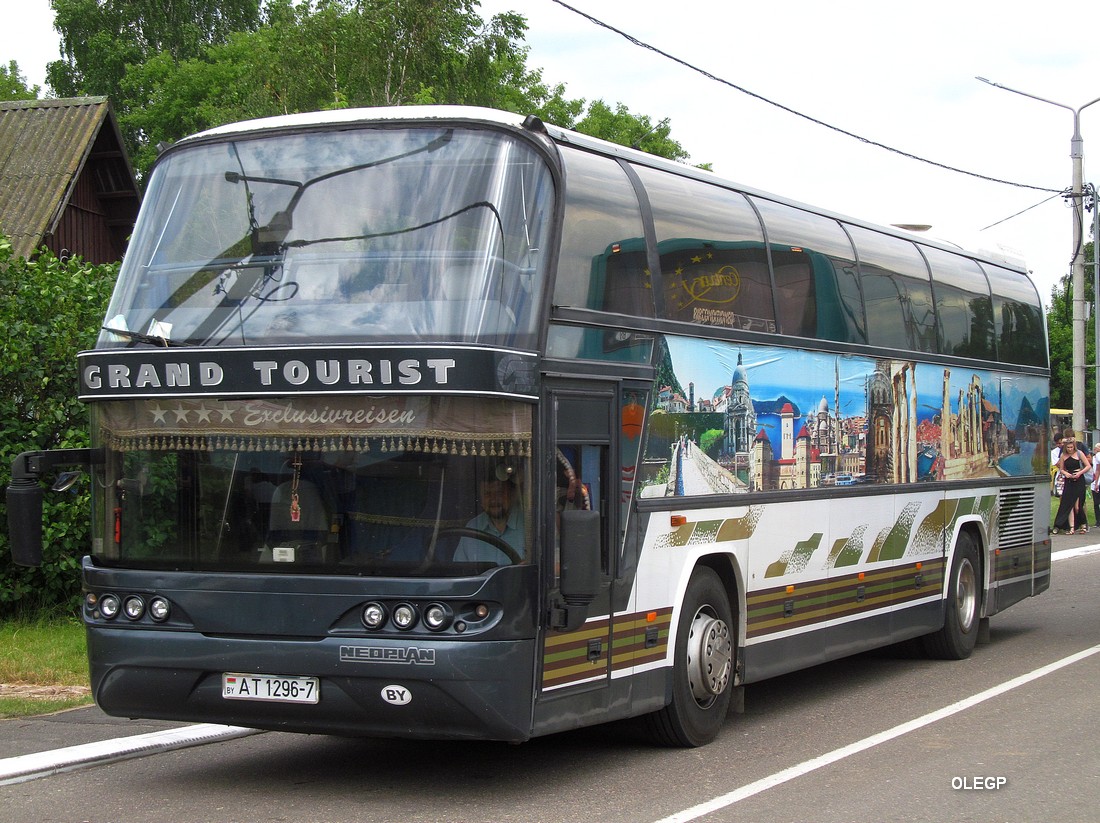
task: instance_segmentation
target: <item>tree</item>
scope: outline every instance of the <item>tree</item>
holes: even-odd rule
[[[108,95],[119,107],[122,82],[130,66],[138,65],[164,51],[176,61],[198,57],[208,45],[225,42],[231,32],[255,29],[259,23],[260,0],[49,0],[55,15],[55,28],[61,36],[61,59],[47,66],[47,81],[59,96]]]
[[[1070,275],[1066,273],[1052,290],[1047,319],[1050,362],[1050,408],[1072,409],[1072,357],[1073,345],[1072,322],[1072,293]],[[1095,307],[1092,270],[1095,242],[1085,244],[1086,277],[1085,282],[1085,301]],[[1094,308],[1086,325],[1085,338],[1085,363],[1095,364],[1095,334],[1096,312]],[[1092,423],[1090,428],[1100,427],[1100,421],[1094,421],[1096,388],[1090,374],[1086,374],[1085,418]],[[1086,372],[1095,372],[1086,368]]]
[[[32,87],[27,85],[26,77],[20,72],[16,61],[12,60],[5,66],[0,65],[0,100],[10,101],[23,100],[37,100],[41,89],[37,85]]]
[[[609,141],[643,150],[656,155],[679,161],[687,160],[689,155],[677,141],[672,140],[669,136],[671,130],[668,117],[654,125],[648,116],[631,114],[624,104],[618,103],[613,111],[603,100],[596,100],[589,107],[586,113],[575,125],[576,130]]]
[[[46,251],[33,262],[13,257],[11,243],[0,235],[0,321],[6,333],[0,343],[0,485],[8,486],[12,461],[20,452],[39,449],[80,448],[89,445],[86,407],[76,398],[77,374],[76,352],[93,346],[118,269],[117,265],[94,266],[74,257],[62,261]],[[87,491],[74,495],[46,495],[44,523],[44,564],[38,569],[15,567],[10,558],[6,503],[0,501],[0,614],[21,610],[73,605],[79,594],[79,558],[89,550],[89,501]]]

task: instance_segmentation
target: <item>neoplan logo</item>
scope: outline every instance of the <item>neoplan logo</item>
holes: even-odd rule
[[[341,662],[356,663],[406,664],[411,665],[435,665],[436,657],[434,649],[424,649],[412,646],[406,647],[341,646],[339,653]]]

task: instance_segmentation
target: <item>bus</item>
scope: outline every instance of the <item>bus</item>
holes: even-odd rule
[[[467,107],[405,107],[288,115],[215,128],[177,142],[158,157],[95,349],[79,353],[79,396],[90,408],[89,449],[25,452],[15,460],[7,496],[15,562],[40,564],[43,484],[90,473],[92,541],[81,568],[92,694],[106,714],[338,735],[512,741],[635,716],[660,744],[693,748],[713,741],[748,684],[876,647],[907,643],[939,658],[965,659],[995,613],[1050,586],[1048,363],[1041,299],[1020,264],[834,214],[519,115]]]

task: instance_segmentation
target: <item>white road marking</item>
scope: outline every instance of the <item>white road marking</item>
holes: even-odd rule
[[[1052,562],[1084,556],[1100,552],[1100,544],[1087,546],[1053,552],[1051,556]]]

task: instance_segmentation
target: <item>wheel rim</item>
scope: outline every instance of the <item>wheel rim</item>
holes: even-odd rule
[[[968,633],[976,619],[977,613],[978,592],[976,575],[974,567],[968,559],[964,558],[958,568],[955,584],[956,604],[959,628],[964,633]]]
[[[687,646],[687,665],[688,679],[693,697],[700,706],[706,708],[724,691],[728,684],[732,670],[733,646],[728,625],[722,620],[715,616],[709,607],[705,606],[697,610],[690,627]]]

